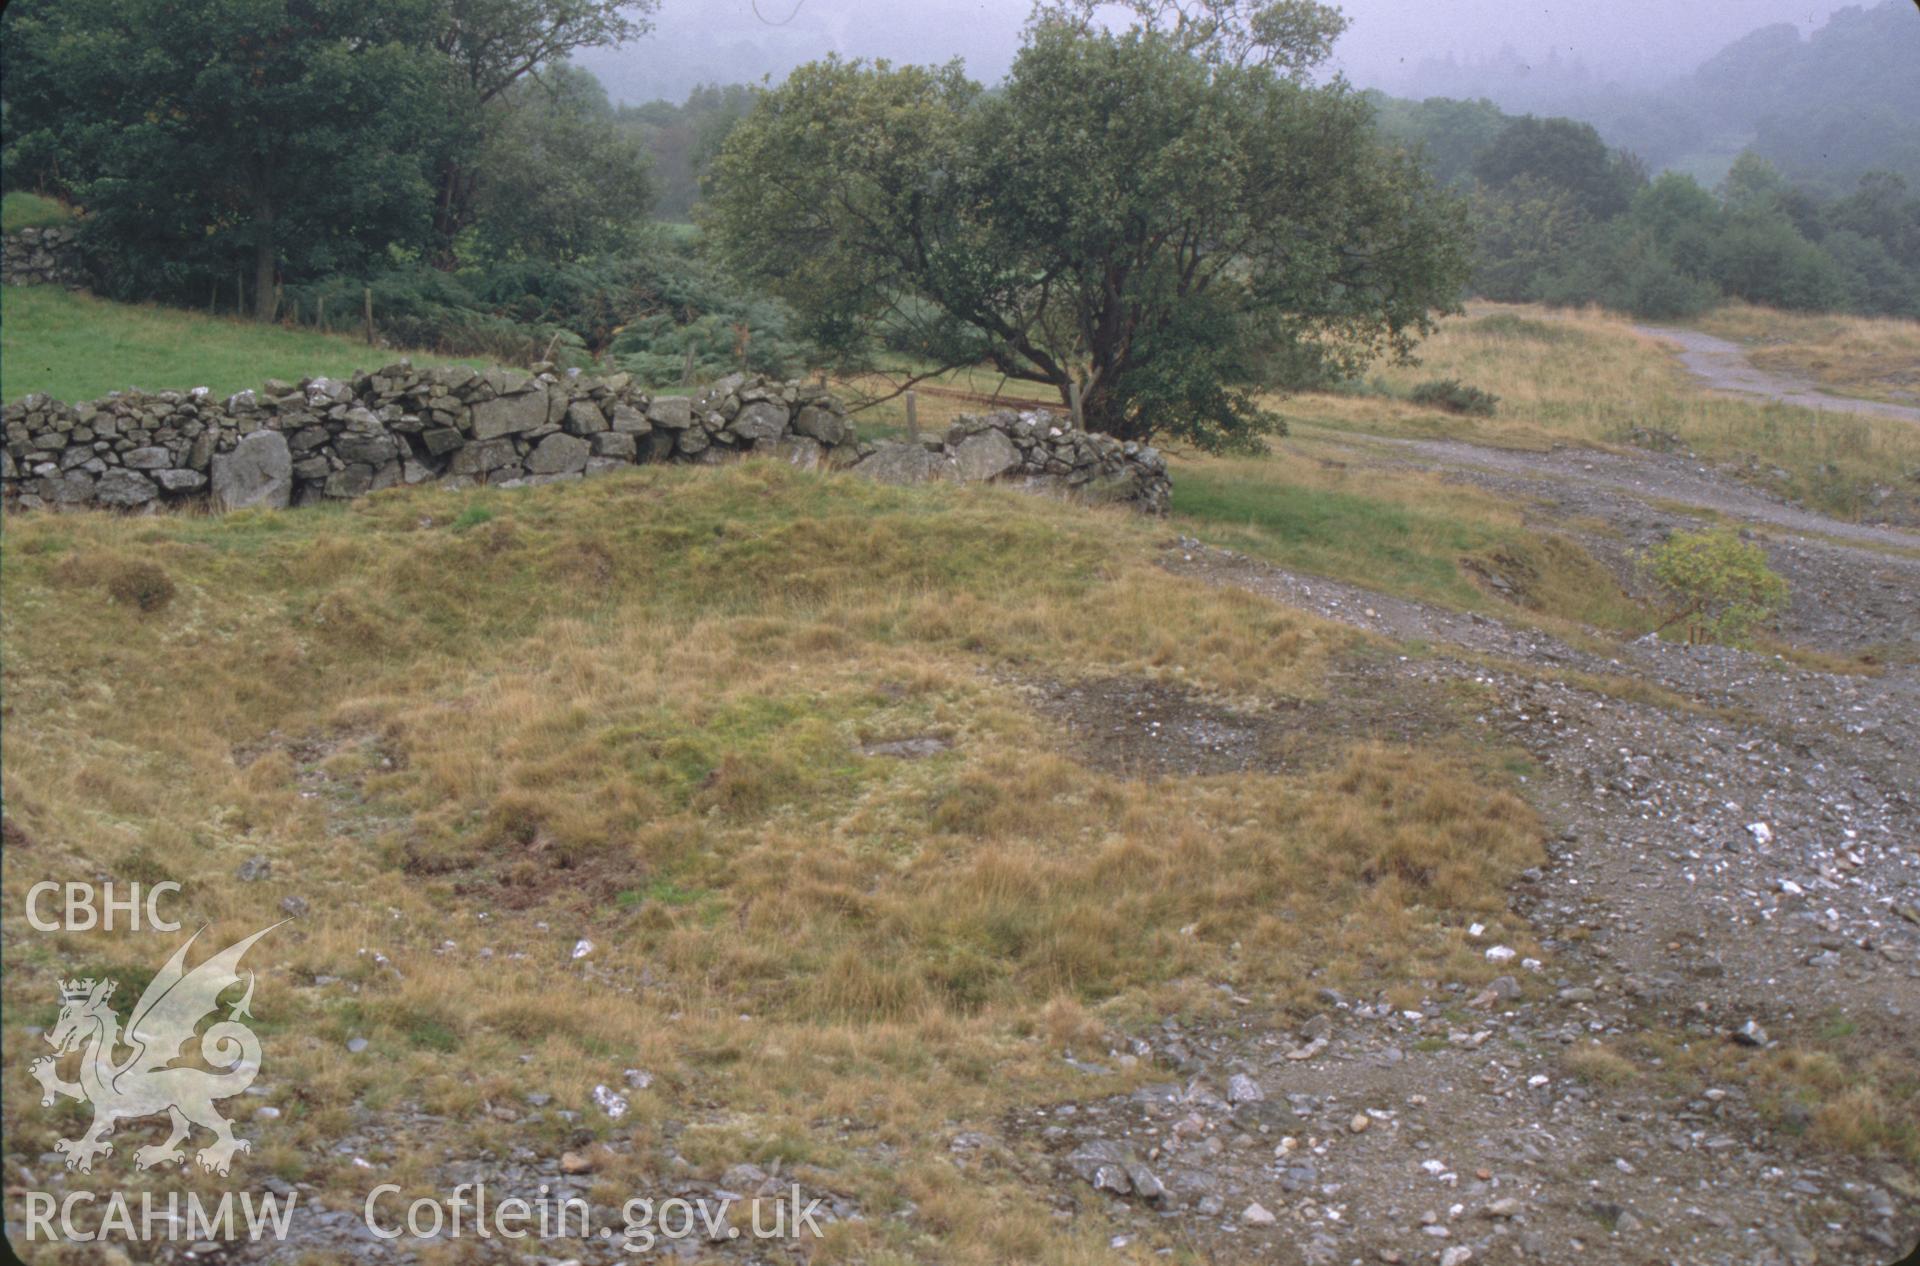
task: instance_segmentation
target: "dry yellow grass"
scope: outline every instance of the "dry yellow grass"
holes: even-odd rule
[[[352,1208],[371,1180],[330,1145],[362,1119],[416,1107],[437,1118],[366,1145],[379,1176],[427,1192],[441,1160],[521,1144],[547,1156],[580,1142],[556,1121],[528,1122],[521,1096],[540,1089],[620,1151],[594,1179],[609,1193],[651,1189],[676,1153],[709,1178],[736,1161],[779,1158],[806,1182],[856,1198],[870,1218],[834,1231],[820,1260],[1113,1261],[1096,1218],[1063,1229],[1037,1188],[1015,1169],[957,1175],[946,1140],[1026,1104],[1123,1088],[1151,1074],[1121,1061],[1128,1026],[1224,1007],[1221,985],[1274,1010],[1303,1006],[1323,984],[1363,992],[1491,973],[1457,931],[1471,917],[1516,947],[1531,943],[1502,895],[1509,876],[1538,859],[1536,821],[1474,738],[1414,751],[1358,743],[1325,769],[1144,784],[1083,764],[1017,687],[1031,677],[1138,675],[1259,705],[1318,694],[1323,669],[1352,635],[1263,601],[1178,580],[1151,566],[1164,527],[991,490],[892,488],[754,463],[719,472],[650,467],[584,487],[470,494],[398,490],[345,508],[207,518],[23,517],[9,522],[5,557],[6,1063],[30,1060],[63,976],[151,972],[171,938],[27,931],[18,894],[38,879],[178,879],[181,919],[233,937],[275,921],[283,896],[303,896],[312,912],[251,952],[274,1122],[253,1125],[259,1162]],[[75,1122],[8,1095],[9,1145],[33,1156]],[[635,1066],[656,1076],[617,1125],[590,1109],[590,1089]],[[861,754],[864,743],[921,734],[946,736],[953,749],[921,762]],[[270,880],[236,884],[233,869],[255,853],[273,861]],[[1091,1079],[1058,1058],[1069,1049],[1116,1069]],[[372,1042],[364,1059],[339,1054],[354,1035]]]
[[[1713,311],[1693,323],[1702,330],[1749,346],[1749,358],[1759,367],[1807,379],[1834,393],[1905,404],[1920,402],[1920,320],[1791,313],[1735,302]]]
[[[1561,1063],[1568,1073],[1584,1081],[1607,1086],[1618,1086],[1626,1084],[1638,1076],[1638,1070],[1632,1061],[1609,1046],[1595,1043],[1569,1048],[1562,1056]]]
[[[1465,315],[1450,319],[1419,348],[1420,364],[1382,367],[1369,381],[1372,389],[1346,394],[1307,394],[1272,401],[1303,436],[1318,427],[1401,436],[1452,438],[1536,449],[1563,442],[1629,446],[1652,434],[1675,437],[1703,457],[1777,491],[1842,517],[1920,512],[1913,483],[1902,474],[1920,468],[1920,427],[1894,419],[1827,413],[1715,396],[1696,388],[1674,356],[1622,318],[1596,310],[1572,312],[1517,305],[1473,304]],[[1420,380],[1451,377],[1501,397],[1494,418],[1463,417],[1413,405],[1403,397]],[[1865,322],[1893,345],[1907,345],[1913,322]],[[1891,488],[1891,500],[1874,500],[1875,489]]]

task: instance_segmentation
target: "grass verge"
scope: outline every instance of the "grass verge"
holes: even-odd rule
[[[26,228],[59,226],[69,223],[73,218],[73,213],[66,205],[58,200],[22,191],[14,191],[0,197],[0,232],[11,234]]]
[[[1691,322],[1708,333],[1747,345],[1749,358],[1756,366],[1806,379],[1835,394],[1909,405],[1920,403],[1920,321],[1827,314],[1790,313],[1734,302]]]
[[[1649,630],[1659,621],[1624,590],[1606,567],[1569,538],[1528,529],[1520,507],[1489,493],[1418,473],[1354,467],[1321,452],[1340,451],[1305,437],[1282,441],[1268,457],[1240,459],[1194,457],[1180,462],[1175,472],[1174,512],[1194,534],[1215,543],[1253,553],[1289,567],[1452,608],[1556,620],[1634,637]],[[1503,598],[1488,586],[1493,575],[1511,587]]]

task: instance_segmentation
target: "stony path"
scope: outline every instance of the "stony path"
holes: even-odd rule
[[[1239,1024],[1165,1025],[1135,1049],[1168,1069],[1166,1082],[1127,1097],[1052,1106],[1007,1124],[1054,1154],[1063,1211],[1098,1206],[1147,1243],[1182,1242],[1204,1260],[1442,1262],[1893,1263],[1920,1237],[1920,1173],[1811,1146],[1805,1109],[1754,1102],[1740,1084],[1649,1066],[1617,1082],[1593,1044],[1654,1034],[1714,1066],[1847,1027],[1890,1059],[1920,1069],[1920,748],[1920,672],[1908,655],[1876,677],[1819,673],[1746,652],[1639,642],[1596,655],[1519,625],[1423,605],[1183,541],[1162,560],[1170,571],[1262,594],[1410,646],[1347,671],[1342,697],[1392,699],[1465,683],[1491,700],[1478,721],[1529,752],[1528,791],[1553,828],[1550,859],[1512,894],[1541,946],[1540,961],[1513,961],[1514,983],[1479,996],[1438,981],[1417,1005],[1323,992],[1324,1011],[1300,1027],[1247,1003]],[[1687,521],[1681,499],[1768,526],[1768,549],[1798,566],[1797,583],[1827,580],[1822,613],[1787,625],[1819,646],[1912,645],[1920,626],[1920,565],[1886,548],[1913,539],[1806,516],[1704,473],[1589,454],[1516,455],[1458,445],[1400,445],[1390,453],[1541,501],[1542,516],[1631,518],[1630,533]],[[1128,763],[1177,777],[1189,734],[1193,773],[1220,763],[1219,737],[1258,723],[1221,714],[1152,729],[1163,751]],[[1568,1075],[1584,1051],[1592,1075]]]
[[[1677,347],[1684,367],[1707,389],[1757,397],[1770,401],[1829,412],[1852,412],[1920,423],[1920,407],[1854,399],[1826,393],[1810,382],[1760,369],[1751,363],[1744,348],[1737,343],[1692,330],[1643,325],[1633,327],[1640,333]]]
[[[1920,531],[1897,525],[1836,521],[1773,497],[1679,456],[1659,454],[1616,454],[1568,447],[1545,452],[1486,448],[1462,443],[1371,438],[1353,443],[1354,460],[1416,469],[1497,493],[1523,507],[1532,527],[1576,538],[1590,553],[1608,563],[1631,589],[1638,587],[1637,557],[1676,529],[1696,529],[1715,517],[1735,522],[1758,536],[1773,567],[1789,581],[1792,597],[1780,631],[1795,644],[1842,653],[1899,647],[1920,650]]]
[[[1894,524],[1843,521],[1802,508],[1683,456],[1647,452],[1615,453],[1567,445],[1544,451],[1487,447],[1460,442],[1369,437],[1352,441],[1356,448],[1403,454],[1405,462],[1474,480],[1477,475],[1502,474],[1533,481],[1529,493],[1569,502],[1582,493],[1612,492],[1611,509],[1651,508],[1658,503],[1689,506],[1753,524],[1845,542],[1920,552],[1920,531]]]

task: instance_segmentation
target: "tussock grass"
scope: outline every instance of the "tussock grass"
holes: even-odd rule
[[[1562,1057],[1562,1065],[1568,1073],[1583,1081],[1604,1086],[1615,1087],[1625,1085],[1639,1076],[1639,1071],[1632,1060],[1610,1047],[1598,1043],[1569,1048]]]
[[[153,391],[205,386],[222,395],[257,386],[269,376],[294,381],[314,375],[340,376],[390,363],[406,353],[367,346],[363,340],[343,335],[328,335],[150,305],[126,305],[50,287],[6,287],[0,294],[0,391],[8,402],[38,391],[73,404],[132,387]],[[455,363],[482,366],[484,361],[410,352],[418,364]]]
[[[1154,565],[1165,527],[994,490],[910,489],[750,462],[718,471],[647,467],[582,486],[471,494],[406,489],[311,512],[198,517],[25,516],[9,522],[4,559],[7,820],[30,843],[4,853],[7,893],[43,878],[177,877],[182,921],[236,936],[275,921],[288,894],[312,907],[251,954],[275,1123],[257,1125],[261,1162],[350,1203],[368,1178],[331,1147],[362,1112],[417,1106],[448,1119],[373,1158],[383,1178],[428,1189],[441,1158],[522,1143],[547,1155],[601,1141],[626,1145],[593,1180],[613,1191],[647,1190],[672,1150],[710,1177],[741,1159],[781,1157],[812,1183],[857,1197],[870,1218],[835,1231],[828,1258],[956,1262],[1112,1260],[1096,1218],[1065,1229],[1017,1166],[956,1176],[946,1140],[1025,1104],[1123,1087],[1156,1073],[1122,1066],[1128,1024],[1223,1005],[1221,985],[1274,1009],[1306,1009],[1323,985],[1369,994],[1492,973],[1457,931],[1470,917],[1527,946],[1503,885],[1538,858],[1539,825],[1476,737],[1444,735],[1420,751],[1358,743],[1317,771],[1137,782],[1082,765],[1014,683],[1034,675],[1159,677],[1254,705],[1317,695],[1324,669],[1354,635],[1258,599],[1173,578]],[[152,972],[115,933],[31,934],[13,898],[5,909],[7,1019],[44,1024],[61,975]],[[656,1076],[618,1124],[591,1108],[590,1092],[631,1067]],[[174,595],[151,610],[113,597],[111,579],[130,566],[163,570]],[[45,1150],[63,1122],[8,1097],[4,1123],[20,1149]],[[501,1121],[533,1089],[584,1115],[578,1127]],[[953,747],[923,761],[861,754],[868,741],[933,732]],[[272,860],[269,880],[235,884],[233,868],[256,853]],[[40,1052],[12,1022],[3,1042],[8,1066]],[[1059,1058],[1068,1051],[1116,1069],[1092,1080]],[[338,1054],[350,1037],[369,1039],[367,1059]]]

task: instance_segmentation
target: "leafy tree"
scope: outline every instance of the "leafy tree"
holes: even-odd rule
[[[1030,33],[1061,27],[1084,36],[1095,33],[1106,9],[1118,8],[1134,16],[1139,30],[1156,32],[1181,52],[1218,67],[1263,67],[1297,82],[1326,60],[1348,23],[1338,9],[1314,0],[1111,0],[1039,0],[1031,19]]]
[[[1571,193],[1583,213],[1601,220],[1626,211],[1636,187],[1645,180],[1636,160],[1611,152],[1592,126],[1563,118],[1537,118],[1529,116],[1512,120],[1503,131],[1476,159],[1472,171],[1483,184],[1497,188],[1525,178],[1547,182]]]
[[[1738,155],[1718,189],[1722,203],[1729,211],[1763,213],[1779,210],[1790,187],[1775,165],[1748,149]]]
[[[1872,171],[1862,175],[1855,193],[1831,205],[1828,211],[1828,222],[1836,229],[1847,230],[1877,241],[1892,257],[1906,267],[1920,269],[1920,197],[1910,196],[1908,181],[1891,171]]]
[[[1836,229],[1821,242],[1822,248],[1844,275],[1849,306],[1857,310],[1885,315],[1920,317],[1920,276],[1892,256],[1881,241],[1847,229]]]
[[[1668,172],[1659,176],[1635,196],[1630,212],[1634,224],[1649,231],[1664,245],[1674,248],[1677,254],[1695,256],[1703,265],[1706,251],[1725,219],[1719,202],[1690,175]]]
[[[1433,97],[1419,102],[1394,99],[1370,92],[1375,105],[1382,136],[1416,150],[1429,171],[1443,184],[1459,186],[1471,183],[1475,159],[1499,137],[1511,120],[1492,102],[1484,99],[1469,101]]]
[[[1643,227],[1629,216],[1587,227],[1568,254],[1538,280],[1538,297],[1549,303],[1572,305],[1594,303],[1643,318],[1672,319],[1695,315],[1725,298],[1718,287],[1680,262],[1673,246],[1663,243],[1656,229]]]
[[[1831,257],[1801,235],[1791,220],[1780,210],[1755,207],[1732,215],[1712,246],[1709,264],[1714,280],[1728,293],[1758,304],[1801,310],[1830,310],[1842,306],[1848,298],[1844,275]]]
[[[1920,181],[1920,75],[1914,74],[1916,14],[1907,0],[1883,0],[1878,5],[1843,7],[1804,42],[1792,28],[1775,28],[1769,44],[1748,56],[1733,49],[1716,59],[1714,85],[1726,94],[1724,108],[1744,129],[1759,121],[1753,148],[1796,181],[1838,191],[1870,169],[1891,170]]]
[[[682,105],[657,100],[639,107],[625,107],[619,112],[623,124],[638,129],[651,156],[659,188],[654,210],[662,219],[685,219],[700,199],[701,183],[732,129],[751,111],[757,90],[750,85],[711,85],[696,87]]]
[[[554,261],[573,260],[622,246],[646,217],[653,194],[642,139],[618,125],[604,89],[588,71],[561,64],[537,78],[522,79],[501,98],[507,109],[500,127],[488,141],[477,165],[476,238],[482,257],[492,262],[522,256]]]
[[[660,0],[435,0],[437,25],[432,42],[449,67],[454,88],[450,98],[449,141],[443,146],[436,178],[435,227],[445,253],[475,220],[481,174],[472,157],[504,126],[503,97],[527,77],[583,48],[610,47],[639,38],[651,29],[650,17]]]
[[[116,255],[115,279],[177,294],[229,276],[243,257],[251,263],[257,315],[270,320],[281,269],[310,272],[349,268],[391,244],[422,241],[432,208],[416,145],[422,119],[434,116],[439,76],[429,43],[435,12],[431,0],[226,0],[218,4],[157,0],[20,0],[5,13],[9,71],[23,69],[30,92],[8,103],[15,144],[57,166],[67,186],[90,211],[89,230]]]
[[[1355,366],[1382,352],[1403,353],[1457,297],[1466,268],[1460,211],[1408,159],[1376,142],[1367,103],[1340,82],[1317,88],[1299,80],[1338,22],[1313,5],[1248,6],[1219,3],[1193,9],[1222,23],[1205,28],[1170,20],[1158,5],[1118,33],[1071,11],[1041,11],[1002,91],[988,96],[955,66],[918,68],[828,60],[800,68],[736,129],[716,163],[708,223],[717,248],[735,269],[790,300],[812,336],[849,358],[883,337],[945,367],[985,360],[1012,378],[1082,395],[1088,428],[1130,438],[1168,433],[1211,446],[1248,442],[1278,425],[1233,380],[1260,343],[1293,343],[1324,363]]]
[[[1694,120],[1702,143],[1651,156],[1666,162],[1708,148],[1713,135],[1751,133],[1753,152],[1773,163],[1793,182],[1827,193],[1845,189],[1864,172],[1883,168],[1920,180],[1920,75],[1914,74],[1916,14],[1910,0],[1881,0],[1877,4],[1842,7],[1807,38],[1789,23],[1764,27],[1732,43],[1701,66],[1686,83],[1660,96],[1653,113],[1665,118]],[[1610,139],[1638,141],[1610,130]]]
[[[1472,199],[1473,221],[1477,235],[1478,257],[1473,277],[1475,289],[1486,298],[1514,302],[1538,299],[1540,278],[1571,250],[1590,220],[1571,191],[1539,177],[1522,176],[1495,188],[1477,188]]]

